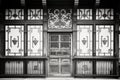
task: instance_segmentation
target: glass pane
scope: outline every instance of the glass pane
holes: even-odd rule
[[[92,20],[92,9],[77,9],[77,20]]]
[[[24,10],[22,9],[6,9],[5,14],[5,20],[23,20],[24,18]]]
[[[93,70],[92,66],[92,62],[90,61],[77,61],[77,64],[76,68],[77,74],[84,75],[92,75],[92,70],[93,72],[92,68]]]
[[[97,61],[96,66],[96,74],[99,75],[112,75],[113,73],[113,62],[107,61]]]
[[[29,61],[27,65],[27,73],[30,74],[43,74],[44,70],[43,61]]]
[[[66,56],[64,55],[69,56],[70,56],[71,50],[71,34],[67,33],[62,34],[64,33],[53,33],[49,35],[49,41],[50,39],[49,43],[49,47],[50,45],[49,50],[49,54],[52,56]]]
[[[78,25],[77,28],[77,56],[92,56],[92,26],[90,25]]]
[[[9,61],[5,62],[5,74],[23,74],[23,62],[21,61]]]
[[[42,50],[43,52],[43,26],[39,25],[38,26],[36,25],[29,25],[28,28],[28,56],[42,56],[43,55]]]
[[[59,48],[59,43],[55,42],[51,42],[50,44],[50,48]]]
[[[51,35],[50,37],[50,41],[59,41],[59,36],[57,35]]]
[[[70,50],[71,44],[68,42],[61,42],[61,48],[69,48]]]
[[[5,55],[8,56],[23,56],[24,54],[24,26],[20,25],[15,26],[17,25],[7,25],[5,26],[6,28],[6,32],[5,30],[6,37],[6,41],[5,42],[6,46],[6,50]]]
[[[49,9],[48,12],[49,17],[48,20],[48,28],[51,29],[71,29],[72,27],[72,10],[70,9]]]
[[[28,20],[43,20],[43,9],[28,9]]]
[[[57,53],[53,51],[54,52],[50,52],[50,55],[55,56],[57,56]]]
[[[114,39],[113,32],[113,26],[111,25],[96,25],[96,56],[113,56],[113,48],[114,42],[113,37]]]
[[[71,41],[71,35],[68,34],[64,35],[66,34],[62,35],[61,36],[61,41]]]
[[[114,18],[114,13],[113,9],[96,9],[96,20],[113,20]]]

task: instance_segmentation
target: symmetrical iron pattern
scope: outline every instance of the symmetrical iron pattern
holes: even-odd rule
[[[114,31],[113,27],[114,29],[113,25],[96,25],[96,56],[113,56],[113,51],[114,39],[113,39],[114,37],[113,32],[114,34],[113,29]]]
[[[112,75],[113,73],[113,62],[107,61],[97,61],[96,66],[96,74],[99,75]]]
[[[92,56],[92,25],[77,25],[77,52],[76,56]]]
[[[92,20],[92,9],[77,9],[77,20]]]
[[[113,9],[96,9],[96,20],[113,20],[114,18],[114,13]]]
[[[44,72],[44,68],[43,61],[29,61],[27,65],[27,74],[43,74]]]
[[[50,48],[49,52],[50,54],[48,55],[53,56],[70,56],[71,52],[71,34],[67,33],[61,34],[56,34],[58,33],[54,34],[50,34],[49,37],[49,41],[50,39],[49,44],[49,50]]]
[[[68,29],[72,28],[72,10],[70,9],[54,9],[56,10],[49,9],[48,12],[49,17],[48,20],[48,28],[51,29]]]
[[[21,61],[9,61],[5,62],[5,74],[23,74],[23,62]]]
[[[43,52],[42,54],[43,50],[43,26],[41,25],[28,25],[28,56],[42,56]]]
[[[22,9],[6,9],[5,14],[5,20],[23,20],[24,18],[24,10]]]
[[[43,20],[43,9],[28,9],[28,20]]]
[[[23,56],[24,54],[24,26],[20,25],[6,25],[5,28],[5,35],[6,33],[5,37],[6,36],[5,42],[6,46],[5,44],[5,51],[6,49],[5,54],[7,56]]]
[[[93,74],[92,70],[93,72],[92,68],[93,70],[92,66],[93,68],[92,63],[92,61],[77,61],[76,72],[77,74],[82,75],[92,75]]]

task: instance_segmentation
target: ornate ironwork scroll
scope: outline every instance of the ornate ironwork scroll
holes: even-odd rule
[[[6,9],[5,14],[5,20],[23,20],[24,18],[24,10],[22,9]]]
[[[114,13],[113,9],[96,9],[96,20],[113,20],[114,18]]]
[[[43,9],[28,9],[28,20],[43,20]]]
[[[78,25],[77,28],[77,54],[75,55],[80,56],[92,56],[92,25]]]
[[[92,20],[92,9],[77,9],[77,20]]]
[[[54,9],[56,10],[49,9],[48,12],[49,16],[48,23],[48,28],[51,29],[68,29],[72,28],[72,10],[70,9]]]
[[[28,56],[42,56],[43,52],[42,54],[43,48],[43,26],[41,25],[29,25],[28,28]]]
[[[113,56],[113,50],[114,40],[113,37],[114,39],[113,30],[113,25],[96,25],[96,56]]]
[[[23,56],[24,54],[24,26],[20,25],[7,25],[5,26],[6,28],[6,32],[5,30],[6,38],[6,43],[5,41],[6,45],[6,51],[5,55],[8,56]]]

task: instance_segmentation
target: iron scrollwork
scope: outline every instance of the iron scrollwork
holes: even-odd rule
[[[62,10],[58,9],[53,10],[49,9],[48,12],[49,16],[48,23],[48,28],[51,29],[68,29],[72,28],[72,17],[71,19],[72,14],[72,10],[71,9],[65,10],[67,9],[60,9]]]

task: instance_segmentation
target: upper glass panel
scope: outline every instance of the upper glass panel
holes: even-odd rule
[[[113,56],[113,52],[114,38],[113,40],[114,37],[113,32],[114,34],[113,29],[114,31],[113,26],[114,25],[96,25],[96,56]]]
[[[7,25],[5,26],[6,30],[5,28],[6,32],[5,30],[6,37],[5,42],[6,46],[5,44],[6,50],[6,51],[5,55],[8,56],[23,56],[24,54],[24,26],[20,25]]]
[[[92,56],[92,25],[77,25],[77,56]]]
[[[51,33],[49,36],[49,48],[50,56],[67,56],[71,54],[71,34],[67,33],[62,33],[64,34],[60,33],[62,34],[58,33]]]
[[[48,28],[51,29],[71,29],[72,27],[72,9],[48,9],[48,16],[49,14],[48,23]]]
[[[77,20],[92,20],[92,9],[77,9]]]
[[[5,14],[5,20],[23,20],[24,18],[24,10],[22,9],[6,9]]]
[[[43,9],[28,9],[28,20],[43,20]]]
[[[41,25],[28,25],[28,56],[41,56],[43,55],[42,51],[43,53],[43,26]]]
[[[96,9],[96,20],[113,20],[114,18],[114,13],[113,9]]]

